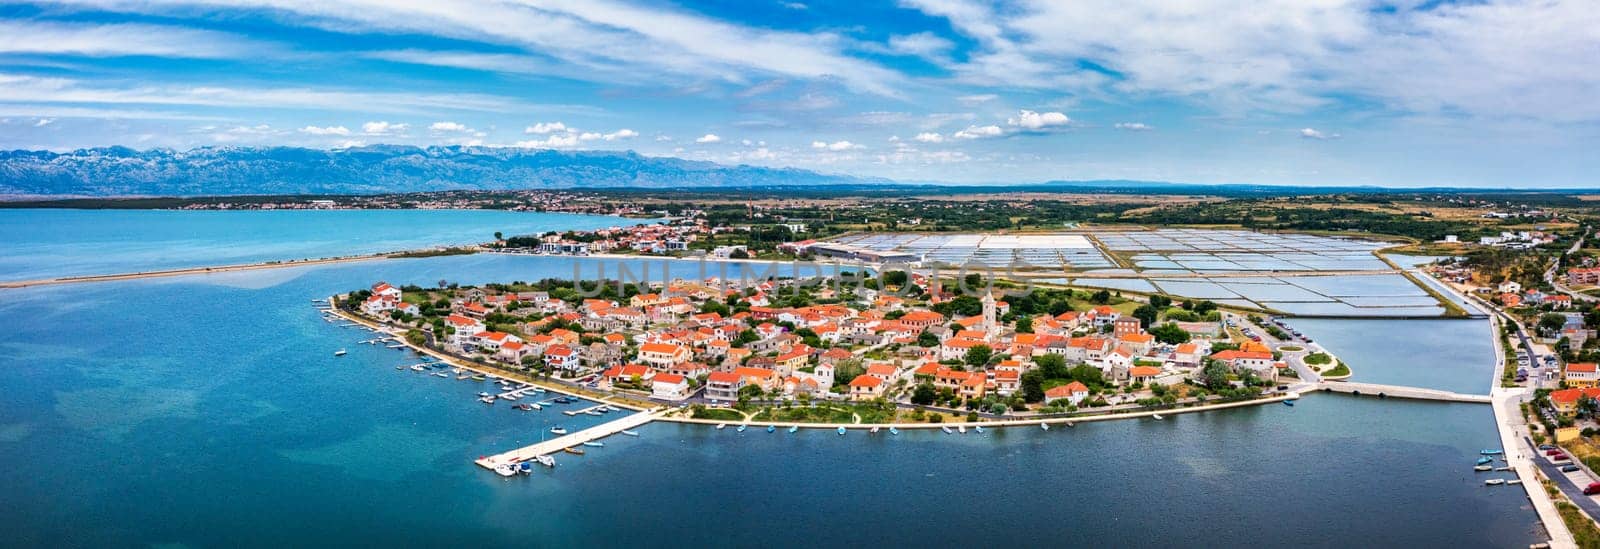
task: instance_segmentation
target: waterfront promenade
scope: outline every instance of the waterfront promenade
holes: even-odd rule
[[[1466,394],[1440,390],[1406,386],[1390,385],[1343,381],[1326,381],[1317,384],[1317,388],[1323,391],[1375,396],[1386,398],[1398,398],[1473,403],[1491,403],[1490,395]]]

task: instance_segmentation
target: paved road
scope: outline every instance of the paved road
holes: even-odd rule
[[[1582,493],[1583,487],[1576,484],[1569,474],[1561,471],[1559,466],[1553,464],[1539,452],[1530,439],[1524,436],[1523,441],[1536,456],[1533,461],[1547,477],[1552,480],[1566,497],[1577,505],[1583,512],[1591,517],[1600,517],[1600,505],[1592,497]],[[1576,475],[1582,475],[1580,470]]]

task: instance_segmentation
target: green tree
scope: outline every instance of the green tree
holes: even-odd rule
[[[980,344],[969,348],[964,357],[964,362],[968,365],[974,367],[980,367],[987,364],[993,354],[992,350],[989,346]]]
[[[925,382],[918,385],[914,390],[910,401],[915,404],[924,405],[932,404],[937,399],[937,389],[930,383]]]
[[[1043,384],[1045,375],[1040,370],[1036,369],[1023,373],[1020,381],[1023,398],[1026,402],[1039,402],[1043,400],[1045,395]]]
[[[1565,316],[1558,313],[1546,313],[1540,317],[1538,325],[1541,330],[1548,333],[1552,333],[1559,332],[1566,322]]]
[[[1081,364],[1071,368],[1068,377],[1076,381],[1078,381],[1090,387],[1100,387],[1104,386],[1103,374],[1098,368],[1085,364]]]
[[[1156,307],[1146,304],[1138,307],[1132,312],[1132,316],[1139,319],[1142,327],[1147,329],[1155,324],[1159,316],[1159,311]]]
[[[1169,296],[1161,295],[1152,295],[1149,299],[1149,304],[1159,309],[1165,309],[1171,306],[1172,300]]]
[[[1100,290],[1092,294],[1091,301],[1098,304],[1108,304],[1111,298],[1111,293],[1106,290]]]
[[[1191,338],[1190,334],[1173,322],[1169,322],[1150,329],[1149,332],[1158,341],[1168,344],[1179,344],[1188,342]]]
[[[1018,333],[1033,333],[1033,323],[1031,317],[1024,316],[1017,319],[1015,323],[1015,331]]]
[[[1034,358],[1034,363],[1045,379],[1065,379],[1070,377],[1070,372],[1066,364],[1065,358],[1060,354],[1048,353]]]
[[[1226,365],[1220,361],[1207,359],[1201,375],[1202,384],[1214,391],[1219,391],[1229,387],[1228,376],[1228,369]]]

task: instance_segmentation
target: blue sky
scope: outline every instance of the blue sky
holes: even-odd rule
[[[974,2],[964,0],[667,2],[606,0],[445,2],[418,0],[69,0],[44,3],[0,1],[0,148],[61,150],[108,145],[179,148],[222,145],[288,145],[330,148],[386,143],[632,150],[645,154],[925,181],[999,183],[1070,179],[1133,179],[1216,183],[1600,187],[1600,5],[1590,0],[1448,2],[1325,0],[1106,0]]]

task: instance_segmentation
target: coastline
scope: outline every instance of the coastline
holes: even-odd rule
[[[400,251],[328,258],[279,260],[253,263],[196,267],[151,271],[94,275],[85,275],[40,279],[12,281],[0,281],[0,289],[14,289],[38,286],[118,281],[246,271],[334,264],[389,259],[401,254],[414,253],[414,251]]]
[[[851,430],[894,427],[898,429],[936,429],[942,427],[1011,427],[1144,418],[1162,414],[1170,415],[1217,410],[1274,403],[1301,398],[1300,391],[1292,390],[1285,393],[1248,400],[1127,413],[1112,413],[1069,417],[1029,418],[972,422],[850,424],[715,420],[658,415],[655,420],[691,424],[713,425],[722,424],[783,427],[796,426],[803,429],[836,429],[841,427]],[[415,345],[400,335],[390,332],[388,327],[332,307],[328,311],[341,318],[395,337],[411,351],[434,357],[448,364],[485,375],[509,379],[568,395],[622,407],[638,412],[646,412],[671,405],[649,401],[647,405],[615,395],[575,391],[570,387],[538,380],[532,377],[506,372]],[[330,296],[330,303],[335,302],[336,296]]]

